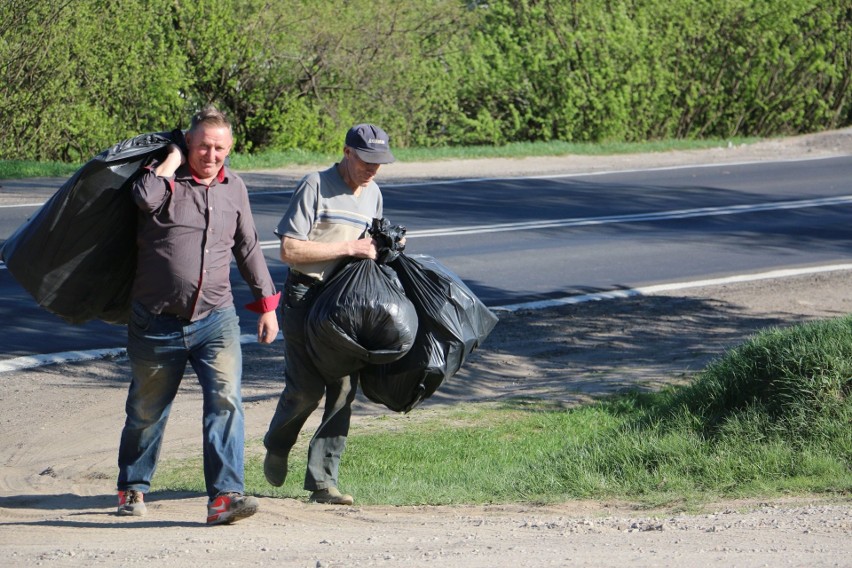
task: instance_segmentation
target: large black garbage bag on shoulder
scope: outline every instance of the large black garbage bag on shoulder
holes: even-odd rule
[[[383,364],[399,359],[411,349],[417,332],[418,323],[416,310],[410,300],[406,297],[394,272],[386,266],[381,266],[372,260],[364,259],[351,262],[334,274],[322,287],[315,298],[307,317],[306,330],[306,348],[326,380],[335,380],[359,370],[368,364]]]
[[[361,371],[360,381],[363,393],[371,400],[399,412],[407,412],[432,395],[442,383],[458,371],[470,353],[481,344],[497,324],[498,319],[453,272],[432,257],[425,255],[408,256],[401,253],[390,265],[396,272],[407,296],[415,306],[419,323],[414,345],[404,357],[391,363],[368,366]]]
[[[145,162],[159,153],[165,154],[170,143],[184,144],[182,131],[176,130],[169,133],[146,134],[125,140],[102,152],[79,168],[42,207],[7,239],[0,250],[0,255],[14,279],[44,308],[74,325],[98,318],[108,323],[123,324],[129,320],[130,292],[136,267],[136,239],[137,211],[129,190]]]

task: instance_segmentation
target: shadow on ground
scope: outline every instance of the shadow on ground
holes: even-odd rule
[[[570,305],[544,310],[498,313],[500,321],[481,347],[471,355],[457,374],[445,382],[424,405],[530,397],[568,404],[627,389],[654,389],[684,381],[711,361],[762,329],[792,325],[814,318],[798,314],[781,312],[756,314],[745,307],[713,299],[690,297],[647,296]],[[244,382],[247,387],[266,385],[271,381],[281,384],[284,362],[280,349],[269,350],[258,346],[246,346],[246,370]],[[364,411],[377,406],[361,397]]]
[[[568,405],[628,389],[650,390],[685,381],[709,363],[762,329],[787,326],[814,319],[814,316],[783,312],[756,313],[744,306],[714,299],[690,297],[645,296],[571,305],[535,311],[499,312],[500,321],[481,347],[471,354],[460,371],[442,384],[438,390],[423,406],[470,401],[491,401],[524,398],[545,399],[553,403]],[[261,403],[277,398],[283,387],[284,354],[282,342],[268,346],[250,343],[244,345],[243,395],[246,403]],[[86,363],[98,367],[98,372],[77,377],[79,389],[111,387],[126,389],[129,379],[127,357]],[[65,365],[50,365],[34,371],[48,384],[52,381],[65,382],[68,371]],[[355,413],[367,414],[388,410],[368,400],[359,393]],[[192,369],[188,367],[182,388],[197,390],[198,386]]]

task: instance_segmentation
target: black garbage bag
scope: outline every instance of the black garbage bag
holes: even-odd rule
[[[414,344],[406,355],[396,361],[378,365],[372,364],[361,370],[360,379],[362,391],[367,398],[397,412],[407,412],[432,395],[443,382],[451,377],[459,370],[469,354],[483,342],[497,324],[498,319],[452,271],[430,256],[400,254],[390,265],[396,272],[407,296],[415,306],[419,324]]]
[[[358,371],[366,365],[387,363],[399,359],[411,349],[417,332],[418,323],[417,314],[413,304],[405,295],[397,277],[391,269],[367,258],[350,262],[334,274],[322,287],[315,298],[307,317],[306,328],[306,348],[325,379],[331,381]]]
[[[45,204],[7,239],[0,250],[0,256],[15,279],[41,306],[72,324],[77,324],[96,319],[115,324],[126,324],[129,316],[130,293],[136,266],[136,242],[137,210],[129,191],[130,186],[141,173],[141,166],[160,152],[164,157],[167,145],[174,143],[184,146],[183,132],[176,130],[171,132],[145,134],[120,142],[91,159],[75,172]]]
[[[398,225],[391,225],[389,220],[385,218],[374,218],[369,233],[376,243],[378,255],[377,262],[380,264],[387,264],[395,260],[405,247],[401,242],[405,235],[407,230],[404,226]]]

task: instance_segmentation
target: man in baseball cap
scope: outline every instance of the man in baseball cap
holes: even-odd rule
[[[373,124],[357,124],[348,130],[345,140],[345,145],[353,149],[360,159],[367,163],[376,164],[387,164],[392,163],[396,160],[390,150],[389,143],[389,138],[386,132]]]
[[[311,307],[323,282],[351,259],[378,259],[377,244],[368,233],[373,220],[383,218],[383,196],[374,179],[381,166],[396,161],[389,147],[389,137],[383,129],[371,124],[357,124],[347,131],[341,160],[329,168],[306,175],[295,190],[275,232],[281,240],[280,259],[289,266],[284,295],[285,303],[281,312],[285,351],[285,386],[264,439],[267,452],[264,462],[264,475],[272,486],[281,486],[287,477],[289,455],[306,421],[325,396],[325,407],[322,422],[310,442],[303,488],[311,492],[310,501],[324,504],[351,505],[355,499],[338,488],[338,470],[350,426],[351,406],[357,390],[358,372],[330,381],[319,373],[306,344],[305,331]]]

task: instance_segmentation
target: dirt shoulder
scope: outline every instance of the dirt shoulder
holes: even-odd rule
[[[588,155],[570,155],[550,157],[507,158],[435,161],[431,162],[398,162],[383,166],[377,179],[381,183],[396,183],[481,177],[485,178],[590,173],[606,171],[673,167],[701,164],[728,164],[763,161],[794,160],[852,155],[852,127],[843,129],[800,136],[765,140],[751,144],[727,145],[709,149],[601,156]],[[294,183],[305,174],[308,168],[283,168],[279,169],[240,173],[258,174],[257,190],[267,187],[281,189],[280,181]]]
[[[450,568],[508,566],[678,566],[699,564],[749,566],[841,566],[852,552],[852,503],[851,499],[713,503],[688,514],[677,509],[641,510],[628,503],[574,501],[552,506],[510,505],[447,507],[332,507],[308,504],[304,499],[261,499],[261,510],[255,517],[229,527],[204,527],[205,496],[164,492],[150,494],[148,516],[137,519],[113,516],[115,463],[127,384],[127,362],[119,359],[49,366],[0,375],[0,553],[4,566],[145,566],[270,565],[325,567],[376,566],[444,566]],[[662,294],[579,304],[545,310],[501,313],[501,322],[464,368],[416,413],[427,413],[461,401],[489,401],[513,397],[541,397],[568,405],[627,387],[653,388],[678,381],[760,329],[846,314],[852,311],[851,271],[839,271],[700,288]],[[280,346],[246,345],[244,389],[249,455],[262,455],[259,444],[280,393],[283,361]],[[176,400],[166,435],[162,459],[200,454],[200,391],[187,379]],[[709,152],[704,162],[718,158],[722,162],[768,159],[764,153],[825,155],[852,154],[851,136],[844,131],[818,139],[796,138],[759,152]],[[610,169],[627,169],[629,160],[649,166],[653,157],[662,168],[676,160],[701,164],[700,158],[656,155],[609,161]],[[355,404],[356,421],[366,422],[391,413],[360,398]],[[411,167],[396,179],[417,179],[429,172],[427,166]],[[481,176],[518,175],[517,167],[500,171],[496,161]],[[539,170],[543,174],[578,167],[563,165]],[[598,157],[594,167],[605,167]]]

